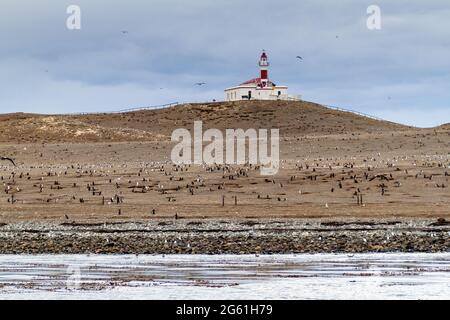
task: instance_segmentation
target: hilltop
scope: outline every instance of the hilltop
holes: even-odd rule
[[[165,109],[140,111],[124,113],[105,113],[82,115],[60,115],[10,114],[0,116],[0,142],[14,142],[18,143],[37,142],[96,142],[119,141],[149,141],[170,139],[171,134],[174,129],[183,127],[191,129],[195,120],[202,120],[205,128],[216,128],[220,129],[235,128],[268,128],[279,128],[281,136],[294,137],[304,135],[313,135],[344,134],[362,132],[370,133],[379,132],[400,131],[410,129],[410,127],[386,121],[381,121],[347,112],[333,110],[311,102],[263,101],[241,101],[239,102],[229,102],[194,104],[184,104]]]

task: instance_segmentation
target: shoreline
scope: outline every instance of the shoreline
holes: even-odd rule
[[[377,219],[226,219],[186,220],[171,220],[163,219],[139,222],[91,223],[59,223],[25,222],[0,225],[0,254],[240,254],[289,254],[312,253],[360,253],[383,252],[450,252],[450,225],[446,223],[439,224],[433,219]]]

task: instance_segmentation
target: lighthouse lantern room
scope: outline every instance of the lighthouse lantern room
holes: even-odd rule
[[[228,101],[253,100],[300,100],[300,97],[296,96],[288,96],[288,86],[277,86],[276,84],[269,80],[269,61],[266,53],[263,49],[259,62],[260,72],[260,77],[249,80],[237,86],[225,89],[225,100]]]

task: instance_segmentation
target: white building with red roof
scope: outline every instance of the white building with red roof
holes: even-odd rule
[[[228,101],[255,100],[300,100],[300,97],[296,96],[288,96],[288,86],[279,86],[269,80],[269,75],[268,71],[269,65],[267,54],[263,50],[259,61],[260,73],[260,77],[249,80],[237,86],[225,89],[225,100]]]

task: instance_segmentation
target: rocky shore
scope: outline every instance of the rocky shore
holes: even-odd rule
[[[103,254],[252,254],[319,253],[396,252],[450,252],[450,226],[448,222],[423,219],[405,220],[310,220],[298,219],[250,220],[209,220],[154,220],[142,222],[104,223],[39,223],[33,222],[5,224],[0,224],[0,254],[82,254],[94,253]]]

